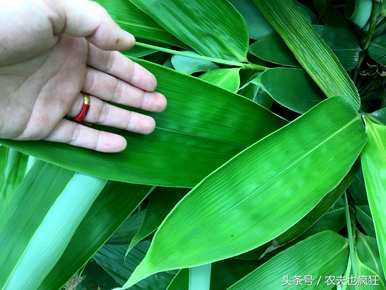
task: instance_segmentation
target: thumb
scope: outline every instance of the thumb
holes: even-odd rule
[[[131,48],[135,43],[135,39],[133,35],[121,29],[113,20],[104,8],[94,1],[84,0],[59,0],[55,1],[46,1],[46,2],[57,17],[53,17],[54,31],[55,35],[66,34],[75,37],[85,37],[96,46],[105,50],[123,50]]]

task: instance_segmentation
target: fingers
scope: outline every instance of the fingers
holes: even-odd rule
[[[162,112],[166,107],[167,103],[166,99],[162,94],[155,92],[146,92],[112,76],[97,70],[89,68],[87,72],[83,91],[104,100],[153,112]]]
[[[156,78],[147,70],[141,66],[135,63],[120,53],[115,51],[114,52],[104,51],[90,44],[89,48],[88,65],[106,73],[112,75],[141,89],[148,91],[154,91],[157,85]]]
[[[112,133],[101,131],[96,130],[71,121],[66,120],[62,120],[46,139],[48,141],[64,143],[78,147],[95,150],[101,152],[110,153],[121,152],[126,148],[127,144],[126,140],[121,136]]]
[[[135,43],[135,38],[129,33],[123,30],[113,21],[104,8],[94,1],[84,0],[58,0],[54,1],[44,1],[53,13],[52,19],[54,28],[54,32],[57,36],[63,33],[76,37],[85,37],[99,48],[107,50],[124,50],[132,47]]]
[[[153,132],[155,128],[155,123],[154,119],[148,116],[134,112],[129,111],[109,104],[95,97],[91,96],[90,99],[90,107],[89,111],[86,116],[85,122],[97,124],[126,130],[137,133],[144,134],[149,134]],[[75,117],[80,111],[83,103],[83,99],[80,95],[77,102],[74,105],[72,109],[69,114],[70,117]]]

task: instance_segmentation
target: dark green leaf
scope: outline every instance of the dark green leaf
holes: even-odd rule
[[[74,170],[111,180],[140,184],[182,187],[192,187],[200,180],[235,154],[247,146],[281,126],[285,121],[249,100],[221,89],[206,82],[142,60],[137,61],[155,74],[159,83],[158,90],[168,97],[168,109],[163,113],[154,115],[157,122],[157,130],[149,136],[144,136],[123,131],[117,131],[127,138],[128,147],[124,152],[117,154],[105,154],[77,148],[66,145],[43,142],[21,142],[5,140],[0,140],[0,142],[47,161]]]

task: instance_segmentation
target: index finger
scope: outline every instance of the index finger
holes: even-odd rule
[[[106,51],[102,50],[89,43],[88,65],[94,68],[109,74],[118,78],[136,87],[146,91],[155,91],[157,84],[155,76],[143,67],[138,64],[134,62],[117,51]]]

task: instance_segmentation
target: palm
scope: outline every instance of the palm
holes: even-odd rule
[[[87,43],[84,39],[64,37],[52,48],[41,54],[27,61],[25,61],[3,68],[3,70],[13,71],[17,74],[7,76],[7,81],[2,87],[7,91],[11,93],[5,98],[0,99],[0,102],[6,102],[7,111],[1,117],[3,126],[0,132],[1,135],[7,138],[41,139],[47,136],[70,111],[82,88],[86,76]]]

